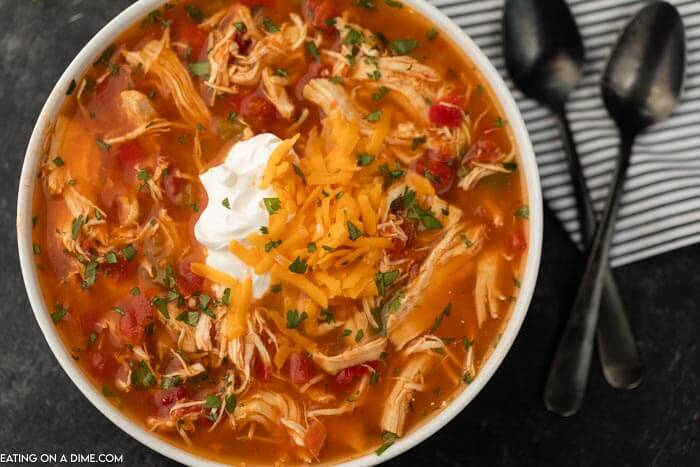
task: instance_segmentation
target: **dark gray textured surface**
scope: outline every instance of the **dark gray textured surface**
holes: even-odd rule
[[[546,413],[541,402],[541,389],[549,358],[581,268],[580,258],[556,223],[549,216],[546,220],[544,257],[534,302],[519,338],[497,374],[471,405],[441,432],[391,464],[444,466],[461,465],[537,465],[541,466],[588,465],[700,465],[700,352],[698,345],[700,318],[697,305],[700,298],[700,247],[691,247],[615,271],[646,363],[645,381],[636,391],[620,392],[607,387],[595,362],[583,412],[568,420]],[[0,140],[3,150],[0,156],[0,274],[0,449],[2,453],[20,452],[85,453],[112,452],[124,454],[126,465],[169,465],[173,464],[121,432],[86,401],[61,370],[42,337],[29,308],[19,271],[14,224],[17,186],[22,159],[37,114],[62,70],[95,32],[131,2],[127,0],[0,0]]]

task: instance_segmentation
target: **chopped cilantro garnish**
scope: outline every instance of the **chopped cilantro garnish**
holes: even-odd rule
[[[54,306],[55,311],[51,313],[51,316],[52,320],[55,324],[59,322],[65,317],[68,312],[68,309],[63,307],[60,303],[55,303]]]
[[[57,156],[57,157],[53,159],[53,162],[56,167],[60,167],[64,165],[64,163],[63,159],[59,156]]]
[[[269,242],[265,243],[264,248],[265,252],[269,252],[281,245],[282,241],[282,240],[277,239],[279,240],[271,241],[267,241]]]
[[[275,33],[280,31],[279,27],[270,19],[268,17],[264,17],[263,20],[263,26],[266,31],[270,33]]]
[[[223,207],[230,210],[231,209],[230,202],[228,197],[227,197],[223,199],[221,203]]]
[[[378,101],[382,99],[389,91],[389,89],[388,88],[384,86],[380,86],[378,90],[374,93],[371,96],[374,101]]]
[[[96,143],[100,149],[107,151],[108,151],[111,149],[111,145],[98,138],[97,140],[96,138]]]
[[[138,387],[145,388],[153,387],[156,383],[156,378],[148,366],[145,361],[141,360],[132,371],[131,378],[131,383]]]
[[[386,291],[387,287],[391,286],[399,276],[400,272],[399,270],[393,270],[386,272],[377,272],[375,278],[375,282],[378,291],[380,295],[384,295]]]
[[[308,316],[306,312],[299,313],[297,310],[288,310],[286,318],[287,318],[287,323],[286,325],[287,329],[293,329],[298,327]]]
[[[380,120],[382,115],[382,111],[380,109],[369,114],[365,117],[366,120],[372,122],[376,122]]]
[[[460,236],[460,238],[463,242],[468,248],[472,246],[473,246],[474,243],[467,237],[465,233],[461,233]]]
[[[204,408],[207,409],[216,408],[220,408],[221,406],[221,400],[219,396],[215,395],[207,395],[205,401]]]
[[[97,335],[95,332],[91,332],[88,336],[87,343],[88,348],[92,347],[92,346],[95,342],[96,341],[98,336]]]
[[[311,242],[307,244],[307,251],[310,253],[316,252],[317,251],[317,247],[315,243],[313,242]]]
[[[364,235],[364,233],[350,221],[347,221],[346,224],[348,232],[348,236],[353,242]]]
[[[391,447],[398,438],[398,435],[388,431],[384,431],[382,434],[382,439],[383,443],[375,452],[377,456],[381,456],[389,447]]]
[[[128,245],[122,249],[122,252],[125,257],[128,261],[130,261],[134,259],[137,253],[137,251],[132,245]]]
[[[81,232],[84,222],[83,217],[84,216],[80,215],[79,216],[73,219],[71,233],[71,237],[73,240],[77,240]]]
[[[228,413],[233,413],[234,410],[237,404],[237,401],[236,396],[231,394],[232,395],[227,395],[225,399],[225,408]]]
[[[112,44],[106,48],[102,53],[98,59],[93,63],[93,67],[97,67],[101,65],[105,65],[106,66],[114,53],[116,49],[115,44]]]
[[[201,62],[189,63],[188,66],[191,72],[194,76],[198,76],[203,77],[209,76],[210,72],[210,65],[208,61],[203,61]]]
[[[308,184],[307,183],[305,175],[300,167],[296,164],[292,164],[293,169],[296,175],[299,176],[303,184],[304,185]]]
[[[278,211],[281,207],[281,202],[279,198],[264,198],[263,201],[266,208],[269,214],[273,214]]]
[[[74,91],[77,85],[74,79],[72,79],[66,92],[67,97],[68,96],[71,95]]]
[[[190,326],[195,327],[199,321],[199,313],[195,311],[185,311],[177,315],[176,320],[184,322]]]
[[[161,379],[161,388],[165,390],[176,387],[180,386],[182,383],[182,379],[179,375],[175,375],[171,377],[165,376]]]
[[[398,39],[390,42],[389,46],[392,51],[397,55],[406,55],[415,49],[419,47],[419,43],[414,39]]]
[[[365,40],[364,34],[350,27],[346,27],[347,31],[346,35],[343,41],[345,45],[350,45],[357,46],[363,43]]]
[[[514,172],[517,171],[518,165],[516,162],[505,162],[507,163],[503,163],[502,165],[504,169],[510,172]]]
[[[297,256],[293,262],[289,265],[289,270],[294,273],[299,274],[305,274],[307,269],[307,264],[306,260],[304,260]]]
[[[420,146],[426,143],[427,139],[425,136],[420,136],[422,137],[417,137],[413,138],[411,146],[411,149],[414,151]]]
[[[520,207],[514,214],[518,218],[526,220],[529,219],[529,207],[525,205],[525,206]]]
[[[204,15],[200,8],[196,6],[192,5],[186,5],[185,8],[187,14],[193,21],[197,23],[201,23],[204,19]]]
[[[385,163],[379,167],[380,171],[383,175],[389,179],[397,180],[403,177],[406,173],[401,167],[397,161],[395,168],[391,169],[387,163]]]
[[[305,43],[305,45],[306,49],[315,61],[318,61],[320,58],[320,53],[315,43],[311,41]]]
[[[375,160],[375,156],[371,154],[365,153],[361,153],[357,155],[357,165],[361,167],[365,167],[371,165],[374,160]]]
[[[432,28],[427,31],[426,35],[428,39],[428,40],[432,41],[436,39],[439,33],[438,33],[437,29],[433,28]]]
[[[95,283],[98,264],[96,261],[90,261],[85,268],[84,276],[85,278],[82,284],[83,288],[91,287]]]
[[[442,323],[443,319],[450,315],[452,307],[451,303],[450,301],[445,307],[441,313],[436,319],[430,331],[431,334],[435,333]]]

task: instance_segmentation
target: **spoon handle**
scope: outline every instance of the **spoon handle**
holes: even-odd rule
[[[614,226],[622,196],[634,138],[623,133],[621,141],[619,161],[606,207],[590,248],[586,268],[561,340],[549,373],[544,395],[544,401],[548,410],[563,416],[571,416],[578,412],[582,403],[588,378],[592,350],[604,280],[604,273],[608,262],[610,245],[614,231]]]
[[[597,330],[598,351],[604,376],[611,386],[620,389],[631,389],[639,385],[641,379],[642,367],[634,336],[617,286],[611,271],[607,266],[604,272],[604,284],[601,305],[601,314]],[[557,118],[561,135],[563,141],[574,192],[583,241],[585,250],[592,242],[596,229],[596,218],[571,130],[564,106],[553,111]]]

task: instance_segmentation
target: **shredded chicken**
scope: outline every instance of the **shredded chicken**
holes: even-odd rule
[[[463,223],[457,223],[448,229],[437,244],[432,249],[430,253],[421,266],[418,275],[405,287],[406,293],[397,311],[389,316],[387,326],[390,340],[397,349],[401,349],[409,342],[429,328],[438,310],[432,313],[433,318],[420,320],[416,319],[415,310],[422,311],[418,306],[427,289],[432,282],[436,269],[445,264],[453,258],[458,257],[462,260],[474,257],[481,249],[483,243],[484,227],[467,228]]]
[[[479,260],[477,268],[477,274],[474,293],[476,314],[479,327],[489,318],[495,319],[499,317],[500,313],[499,311],[501,304],[505,299],[497,288],[497,279],[499,275],[500,256],[495,253],[489,253],[482,256]]]
[[[327,373],[331,374],[335,374],[346,368],[368,362],[378,360],[381,354],[385,349],[387,342],[386,338],[379,337],[361,345],[354,347],[334,356],[328,356],[319,351],[315,351],[311,352],[312,359],[318,365]]]
[[[169,29],[166,28],[161,40],[155,40],[148,43],[139,51],[123,51],[126,61],[133,66],[140,65],[145,73],[153,75],[159,82],[161,94],[166,95],[172,95],[175,104],[181,116],[189,125],[206,124],[211,118],[209,111],[194,87],[189,73],[184,67],[175,53],[171,50],[170,45]]]
[[[121,91],[119,98],[120,107],[131,127],[135,129],[152,121],[157,119],[158,115],[146,95],[138,91],[132,90]]]
[[[405,423],[409,408],[409,404],[415,392],[424,390],[424,378],[431,368],[435,358],[429,353],[423,352],[411,356],[398,375],[390,393],[387,397],[382,413],[381,424],[382,430],[401,436],[403,433]]]

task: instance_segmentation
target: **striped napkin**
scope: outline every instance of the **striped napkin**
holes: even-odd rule
[[[688,42],[688,71],[682,103],[672,118],[653,128],[637,140],[611,250],[612,266],[620,266],[700,241],[700,0],[670,0],[679,10],[685,23]],[[640,0],[568,0],[584,39],[587,60],[584,79],[571,97],[568,113],[595,209],[600,215],[605,203],[617,156],[618,136],[615,126],[604,109],[600,91],[601,76],[611,49],[624,25],[647,2]],[[515,96],[525,120],[533,143],[542,179],[544,198],[575,241],[581,241],[574,199],[562,146],[555,121],[546,109],[515,91]],[[482,49],[503,76],[507,78],[502,49],[501,26],[503,0],[429,0],[464,30]],[[514,90],[513,82],[507,79],[510,89]]]

